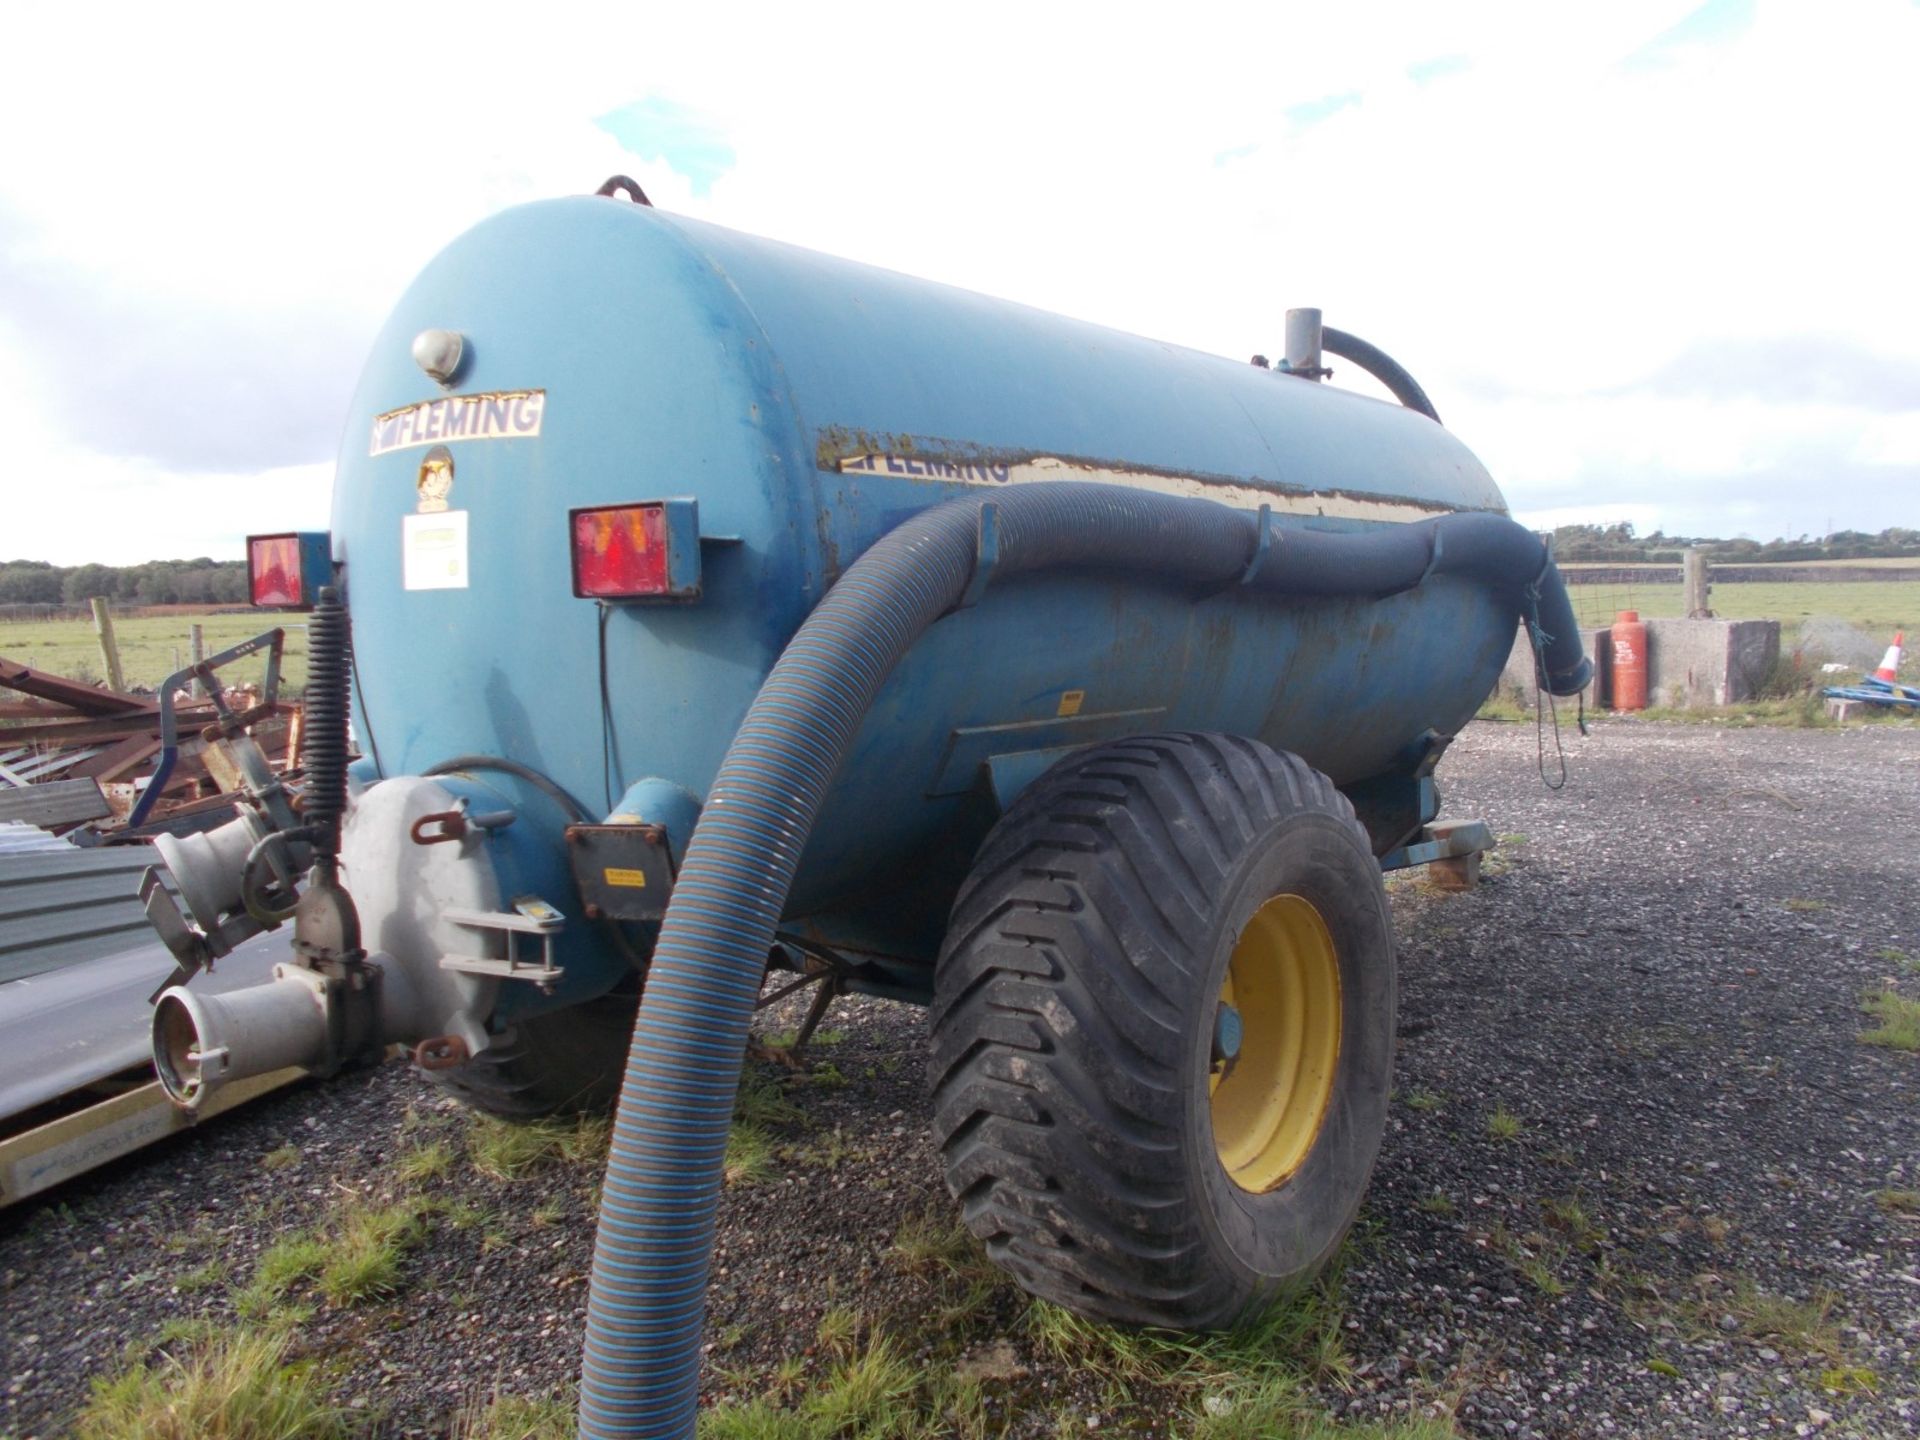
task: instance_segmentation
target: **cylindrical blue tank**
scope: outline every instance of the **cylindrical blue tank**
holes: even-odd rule
[[[1037,480],[1088,478],[1271,508],[1277,525],[1347,530],[1504,505],[1484,467],[1442,427],[1410,410],[1272,372],[616,201],[583,197],[529,205],[491,218],[452,244],[410,288],[381,333],[353,404],[335,488],[334,537],[356,623],[360,733],[377,747],[380,774],[415,774],[459,754],[497,755],[541,771],[594,808],[610,810],[630,782],[654,775],[702,798],[751,699],[784,645],[839,573],[904,515],[949,497]],[[1014,578],[933,627],[891,678],[828,799],[787,910],[797,929],[907,975],[931,961],[954,885],[1004,793],[1069,746],[1142,732],[1201,729],[1257,736],[1353,787],[1405,769],[1425,734],[1452,735],[1489,691],[1514,638],[1514,608],[1484,587],[1442,575],[1386,600],[1277,599],[1234,589],[1203,596],[1150,575],[1085,573]],[[697,600],[610,606],[573,595],[568,510],[674,497],[697,499],[703,588]],[[511,845],[531,889],[558,872],[560,818],[517,790],[523,813]],[[436,505],[464,518],[463,554],[416,551],[409,588],[406,529]],[[429,328],[459,332],[467,353],[450,386],[437,385],[412,358],[413,339]],[[455,435],[421,403],[473,394],[501,396],[491,419],[469,406]],[[616,968],[577,957],[565,995],[610,982]],[[423,460],[437,453],[452,461],[424,485]]]

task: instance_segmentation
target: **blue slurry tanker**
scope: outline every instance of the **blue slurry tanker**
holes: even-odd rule
[[[932,1116],[953,1197],[989,1254],[1029,1291],[1095,1317],[1186,1328],[1226,1327],[1316,1272],[1353,1219],[1384,1129],[1396,980],[1382,869],[1465,856],[1485,829],[1437,824],[1436,762],[1495,682],[1520,622],[1534,635],[1541,684],[1573,695],[1590,673],[1552,561],[1406,374],[1374,348],[1294,311],[1282,364],[1233,362],[661,213],[619,180],[598,194],[513,208],[461,236],[412,284],[378,338],[347,422],[330,531],[249,540],[255,601],[312,610],[302,779],[277,778],[238,731],[217,738],[247,796],[224,828],[160,843],[187,910],[150,885],[149,911],[182,967],[155,1007],[156,1066],[173,1097],[189,1107],[234,1079],[294,1064],[322,1074],[404,1044],[432,1078],[475,1107],[511,1118],[618,1103],[592,1274],[581,1404],[582,1435],[691,1435],[705,1286],[726,1136],[750,1018],[763,994],[864,992],[932,1006]],[[196,990],[193,973],[250,934],[290,922],[291,946],[271,982],[218,996]],[[1323,386],[1322,348],[1384,379],[1399,406]]]

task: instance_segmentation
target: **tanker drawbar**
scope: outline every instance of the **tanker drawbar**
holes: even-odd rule
[[[1384,1129],[1394,1031],[1395,957],[1382,871],[1432,861],[1468,872],[1486,827],[1440,817],[1439,764],[1525,631],[1543,690],[1574,696],[1592,676],[1559,572],[1408,373],[1374,346],[1292,311],[1281,366],[1237,364],[659,213],[625,180],[595,196],[515,208],[461,237],[416,280],[381,334],[355,399],[327,533],[249,539],[254,602],[313,612],[300,777],[277,777],[232,715],[206,737],[244,784],[239,814],[216,831],[159,843],[186,910],[150,875],[142,895],[181,968],[154,1009],[155,1064],[170,1096],[189,1108],[234,1079],[295,1065],[322,1075],[401,1050],[463,1103],[509,1119],[615,1106],[588,1303],[578,1430],[584,1437],[693,1435],[700,1335],[725,1148],[751,1015],[769,997],[814,987],[802,1043],[835,995],[857,991],[931,1006],[930,1114],[950,1191],[990,1257],[1030,1293],[1109,1321],[1199,1329],[1237,1325],[1314,1275],[1336,1251],[1358,1208]],[[286,925],[292,941],[271,982],[213,996],[192,977],[249,935]],[[1399,406],[1320,386],[1328,354],[1377,374]],[[279,651],[277,630],[230,654]]]

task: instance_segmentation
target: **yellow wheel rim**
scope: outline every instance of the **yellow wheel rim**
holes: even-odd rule
[[[1223,1168],[1239,1187],[1255,1194],[1272,1191],[1296,1172],[1313,1147],[1329,1106],[1339,1053],[1341,1029],[1341,989],[1336,949],[1319,910],[1299,895],[1283,894],[1266,901],[1250,918],[1232,952],[1213,1027],[1209,1086],[1215,1143]]]

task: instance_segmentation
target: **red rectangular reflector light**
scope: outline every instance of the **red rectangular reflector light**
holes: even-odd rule
[[[310,609],[316,603],[319,588],[332,580],[331,545],[327,532],[297,532],[247,537],[247,551],[250,601],[257,606]]]
[[[571,512],[574,595],[586,598],[614,599],[669,595],[669,545],[664,505],[658,503],[575,510]]]

